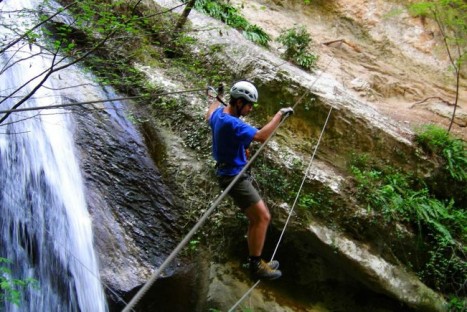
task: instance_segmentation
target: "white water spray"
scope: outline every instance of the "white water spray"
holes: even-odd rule
[[[4,306],[5,311],[84,311],[94,312],[107,311],[104,294],[100,280],[98,267],[93,245],[91,220],[87,209],[82,178],[75,151],[73,136],[73,123],[69,115],[58,109],[41,113],[36,111],[11,114],[0,126],[0,257],[6,258],[12,261],[11,267],[13,277],[17,279],[34,278],[39,282],[37,290],[31,287],[21,291],[24,297],[19,306],[6,302]],[[0,102],[23,84],[27,85],[12,97],[0,104],[0,109],[5,110],[11,108],[37,85],[41,78],[28,82],[33,77],[37,76],[50,66],[51,60],[41,55],[29,59],[27,55],[40,54],[38,48],[20,42],[0,56]],[[47,88],[41,87],[33,97],[20,107],[30,107],[61,104],[60,94],[52,90],[60,87],[47,81]],[[0,4],[2,12],[35,7],[33,1],[7,0]]]

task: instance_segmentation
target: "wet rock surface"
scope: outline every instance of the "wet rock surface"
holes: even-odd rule
[[[90,213],[93,218],[96,248],[98,250],[102,269],[101,273],[104,284],[122,296],[133,289],[144,284],[152,273],[163,261],[172,250],[180,236],[180,231],[176,226],[180,216],[174,204],[174,196],[162,179],[159,171],[150,157],[141,137],[132,124],[125,119],[123,106],[117,107],[110,107],[106,110],[82,110],[74,115],[78,124],[76,138],[80,151]],[[170,276],[173,272],[173,267],[163,274]],[[113,298],[116,302],[120,298]]]

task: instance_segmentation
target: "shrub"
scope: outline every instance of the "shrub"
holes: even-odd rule
[[[236,8],[229,4],[221,1],[205,0],[198,0],[195,4],[195,9],[205,14],[217,19],[234,28],[243,32],[243,35],[249,40],[263,46],[267,46],[270,40],[270,36],[261,28],[259,26],[250,24],[240,13]]]
[[[426,260],[418,273],[426,283],[441,291],[454,293],[463,288],[463,283],[467,278],[467,267],[465,261],[464,249],[463,245],[466,240],[467,217],[463,209],[455,206],[454,200],[442,200],[435,197],[423,180],[412,175],[400,172],[390,167],[380,168],[370,165],[360,157],[351,164],[351,170],[357,183],[357,198],[373,211],[381,213],[388,224],[395,222],[409,223],[418,226],[418,233],[425,243],[426,255]],[[434,138],[429,142],[445,142]]]
[[[432,172],[430,177],[425,180],[431,191],[439,198],[447,200],[454,200],[458,207],[466,207],[467,203],[467,170],[467,154],[466,143],[459,139],[454,138],[445,130],[439,127],[432,125],[428,125],[419,129],[417,134],[415,140],[422,148],[426,152],[430,153],[440,164],[437,169]]]
[[[303,26],[297,26],[287,30],[282,31],[280,35],[276,40],[287,48],[286,49],[283,55],[284,58],[296,64],[305,69],[310,69],[315,66],[318,58],[315,54],[309,52],[308,47],[312,40],[310,35]]]
[[[467,146],[465,142],[459,139],[452,138],[446,130],[434,125],[428,125],[421,128],[418,132],[415,139],[424,149],[440,156],[445,161],[445,168],[453,179],[462,182],[467,181]]]
[[[21,289],[28,287],[30,285],[33,287],[37,287],[37,281],[29,278],[24,280],[20,279],[14,279],[11,275],[11,270],[6,266],[12,262],[7,259],[0,257],[0,303],[5,301],[10,302],[18,306],[20,305],[22,293],[21,294]]]

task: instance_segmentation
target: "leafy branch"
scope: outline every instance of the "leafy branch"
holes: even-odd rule
[[[467,57],[467,3],[462,0],[436,0],[434,1],[426,1],[414,3],[409,6],[409,10],[413,16],[419,16],[423,18],[427,17],[433,19],[436,23],[440,32],[451,65],[453,70],[456,83],[456,89],[453,112],[450,123],[447,131],[450,132],[455,119],[456,111],[458,106],[460,83],[461,68]]]
[[[22,279],[16,279],[12,277],[12,271],[6,266],[12,263],[11,261],[5,258],[0,257],[0,303],[5,301],[10,302],[18,306],[20,305],[21,301],[22,294],[22,290],[30,286],[34,288],[38,288],[38,284],[36,280],[32,278]]]

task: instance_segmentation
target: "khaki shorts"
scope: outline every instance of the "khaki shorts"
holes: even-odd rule
[[[233,198],[234,202],[240,209],[244,210],[254,204],[258,203],[261,199],[259,194],[252,184],[252,177],[248,174],[244,174],[235,184],[231,189],[228,194]],[[223,189],[227,188],[230,183],[234,180],[235,176],[218,176],[218,180],[220,185]]]

